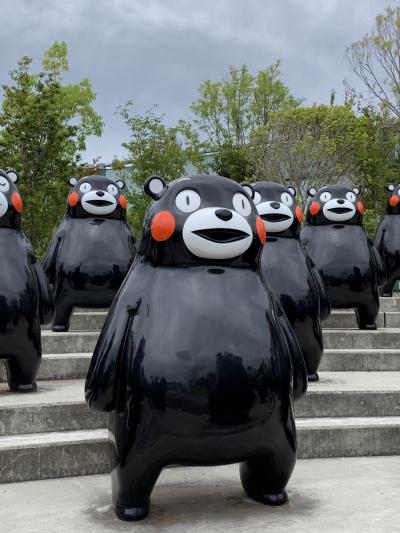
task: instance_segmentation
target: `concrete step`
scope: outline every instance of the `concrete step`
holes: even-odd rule
[[[400,296],[395,296],[397,297],[381,297],[380,300],[380,310],[383,311],[400,311]]]
[[[70,331],[99,331],[102,327],[104,323],[105,319],[107,315],[107,310],[98,310],[86,309],[84,310],[79,310],[74,312],[71,318],[70,325]],[[44,330],[50,330],[52,325],[45,325],[41,327]]]
[[[327,349],[321,362],[320,371],[400,371],[400,349]],[[70,353],[68,354],[44,354],[38,376],[38,380],[42,381],[57,380],[85,379],[92,354],[90,353]],[[0,363],[0,382],[6,381],[6,374],[4,366]]]
[[[400,349],[357,349],[351,348],[349,349],[326,349],[320,365],[320,371],[400,371]],[[83,353],[44,354],[38,376],[39,381],[81,379],[85,378],[92,354],[91,352]],[[0,360],[0,382],[6,381],[6,374],[4,366]]]
[[[89,429],[95,429],[107,426],[107,414],[94,411],[89,408],[84,399],[84,380],[80,379],[38,382],[38,392],[30,394],[17,394],[9,392],[5,384],[0,386],[0,435],[8,435]]]
[[[385,349],[400,348],[400,328],[383,328],[375,331],[371,331],[354,329],[349,330],[341,329],[328,329],[324,331],[324,337],[325,349],[374,348]],[[74,353],[93,352],[99,333],[95,331],[56,333],[49,331],[42,331],[42,337],[43,353]]]
[[[400,349],[355,349],[329,349],[325,350],[320,366],[320,371],[400,371]]]
[[[350,328],[354,329],[358,329],[354,310],[333,310],[330,316],[323,324],[324,329]],[[400,311],[387,311],[383,312],[381,311],[378,316],[377,323],[378,328],[388,327],[391,328],[400,328]]]
[[[64,354],[44,354],[42,360],[37,379],[41,381],[54,380],[61,380],[82,379],[86,377],[86,376],[92,353],[66,353]],[[5,365],[0,363],[0,382],[6,381],[6,376]]]
[[[99,335],[99,331],[79,331],[59,332],[55,333],[51,331],[45,330],[42,333],[42,349],[44,354],[87,353],[92,353]]]
[[[323,336],[325,349],[349,349],[354,348],[359,349],[372,348],[383,349],[400,349],[400,328],[384,328],[373,331],[353,329],[333,329],[325,330]]]
[[[400,349],[356,349],[352,348],[350,349],[327,349],[322,359],[320,367],[320,371],[400,371]],[[85,379],[92,354],[93,353],[81,353],[52,354],[44,354],[38,376],[39,381],[60,380]],[[6,374],[4,366],[0,360],[0,382],[6,381]]]
[[[0,435],[9,435],[102,428],[107,425],[107,415],[89,409],[84,400],[84,380],[74,380],[66,381],[57,381],[38,382],[38,392],[33,394],[16,394],[8,392],[5,384],[0,386]],[[327,417],[400,416],[400,372],[325,372],[321,372],[319,382],[309,384],[308,393],[295,405],[296,417]]]
[[[0,482],[4,483],[91,474],[99,474],[109,472],[110,468],[108,453],[108,433],[106,429],[69,431],[0,437]],[[398,454],[400,449],[400,417],[369,417],[365,418],[338,418],[302,419],[297,421],[297,430],[299,458],[355,457],[377,455],[381,456]]]
[[[3,532],[28,533],[58,532],[117,533],[123,532],[148,533],[156,532],[173,533],[231,532],[236,533],[263,533],[267,530],[276,533],[338,533],[393,533],[398,532],[398,503],[400,480],[400,456],[298,460],[287,488],[290,503],[280,508],[273,508],[258,504],[246,497],[239,480],[238,464],[209,468],[176,468],[164,469],[154,488],[150,516],[142,522],[133,524],[120,523],[116,518],[112,508],[110,475],[97,475],[3,485],[1,492],[0,521]]]

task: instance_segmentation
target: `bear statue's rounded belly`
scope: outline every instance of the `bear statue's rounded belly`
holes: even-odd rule
[[[62,249],[62,253],[58,260],[60,264],[59,275],[63,276],[75,290],[96,291],[106,288],[116,291],[122,282],[133,258],[128,246],[128,240],[125,234],[121,232],[121,238],[116,238],[117,232],[114,228],[119,221],[102,219],[94,220],[77,219],[69,221],[75,226],[65,235]],[[81,240],[76,238],[76,232],[83,232],[83,224],[85,238]]]
[[[184,270],[171,269],[169,273],[165,269],[164,276],[154,276],[149,301],[142,305],[134,320],[135,335],[140,331],[131,370],[134,391],[140,389],[140,395],[143,400],[167,415],[170,411],[181,413],[186,419],[186,424],[202,425],[209,430],[213,425],[254,424],[267,420],[282,400],[282,390],[289,390],[290,370],[281,356],[281,345],[273,326],[265,313],[265,303],[268,299],[264,286],[252,272],[247,276],[249,283],[245,284],[247,296],[246,305],[238,306],[236,301],[244,288],[235,285],[232,272],[220,274],[197,274],[198,280]],[[237,274],[242,283],[246,276],[243,272]],[[265,293],[265,299],[260,299],[261,290]]]

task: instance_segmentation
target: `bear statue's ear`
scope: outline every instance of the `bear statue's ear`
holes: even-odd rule
[[[395,186],[393,184],[389,184],[387,187],[388,191],[393,192],[395,190]]]
[[[164,191],[167,187],[165,180],[160,176],[154,176],[148,177],[143,186],[145,193],[154,199],[159,199]]]
[[[291,186],[288,186],[287,188],[293,197],[296,197],[296,191],[295,187]]]
[[[313,186],[308,189],[307,193],[310,197],[314,197],[317,193],[317,189]]]
[[[241,185],[242,187],[252,200],[254,197],[254,189],[252,185],[247,183],[241,183]]]
[[[122,189],[126,186],[125,185],[124,181],[120,180],[117,180],[116,183],[119,187],[121,189]]]
[[[360,189],[358,187],[354,187],[353,190],[353,192],[357,195],[361,194],[360,193]]]
[[[16,171],[12,169],[8,169],[6,173],[8,177],[13,183],[17,183],[18,179],[19,181],[19,176],[17,172]]]
[[[70,177],[68,180],[68,182],[72,187],[75,186],[78,181],[78,178],[74,177]]]

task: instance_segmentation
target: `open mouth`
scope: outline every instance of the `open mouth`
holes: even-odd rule
[[[339,214],[343,214],[348,213],[352,211],[352,209],[344,207],[336,207],[338,208],[333,208],[327,209],[331,212]]]
[[[92,205],[100,207],[112,205],[112,202],[105,200],[87,200],[87,204],[88,203]]]
[[[238,241],[243,239],[249,237],[249,234],[240,230],[233,229],[227,228],[215,228],[213,229],[209,229],[199,230],[193,231],[193,233],[207,240],[218,243],[230,243]]]
[[[287,215],[279,213],[269,213],[267,214],[261,215],[262,219],[268,222],[279,222],[289,220],[291,217]]]

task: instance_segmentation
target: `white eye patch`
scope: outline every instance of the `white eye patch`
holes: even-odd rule
[[[177,195],[175,199],[175,204],[178,209],[183,212],[188,213],[193,212],[199,208],[201,203],[201,199],[199,194],[195,191],[191,189],[187,189],[180,191]]]
[[[0,192],[6,192],[10,189],[10,185],[8,181],[4,176],[0,176]]]

